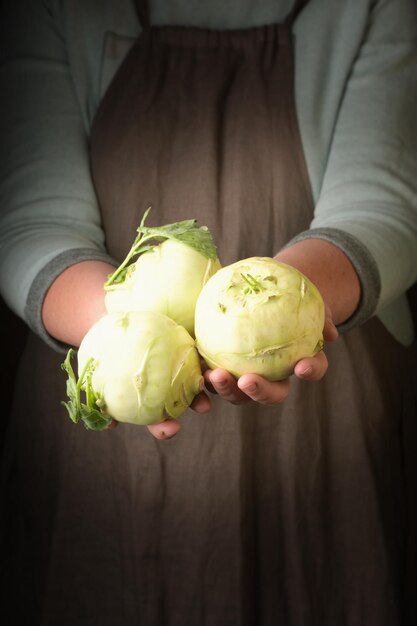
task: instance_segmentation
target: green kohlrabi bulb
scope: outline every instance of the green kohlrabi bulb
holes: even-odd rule
[[[70,363],[70,352],[63,367],[68,372],[67,393],[70,401],[65,404],[74,422],[82,419],[88,428],[99,430],[107,426],[112,418],[120,422],[142,425],[158,423],[167,418],[178,418],[189,406],[203,384],[199,357],[193,339],[185,329],[163,314],[147,311],[107,314],[97,321],[83,339],[78,351],[78,382],[74,376]],[[81,404],[80,391],[85,392],[86,402]]]
[[[238,377],[246,373],[257,373],[271,380],[280,380],[289,376],[300,359],[312,356],[322,349],[325,308],[321,295],[313,283],[295,268],[266,257],[252,257],[221,268],[204,286],[197,301],[195,316],[195,330],[197,349],[211,368],[222,367]]]
[[[206,282],[220,267],[219,259],[207,257],[197,250],[182,242],[172,239],[168,239],[140,255],[137,260],[128,267],[123,282],[116,283],[108,287],[105,299],[106,308],[108,312],[119,312],[149,310],[156,311],[164,314],[186,328],[189,333],[194,337],[194,319],[195,305],[201,290]]]

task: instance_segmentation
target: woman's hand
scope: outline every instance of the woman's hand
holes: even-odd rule
[[[178,420],[174,419],[167,419],[160,423],[152,425],[147,427],[151,434],[158,439],[169,439],[179,432],[181,426]],[[195,397],[191,405],[191,408],[198,413],[202,414],[208,412],[212,406],[209,398],[205,392],[203,391]]]
[[[181,426],[177,419],[169,418],[161,422],[153,425],[147,426],[148,429],[153,436],[158,439],[169,439],[179,432]],[[211,407],[211,403],[209,398],[205,392],[203,391],[196,396],[191,404],[191,408],[198,413],[207,413]],[[115,428],[120,423],[113,419],[109,426],[104,430],[110,430]]]
[[[279,261],[295,267],[309,278],[317,287],[328,305],[326,309],[326,319],[323,333],[325,341],[334,341],[338,335],[335,325],[346,321],[355,311],[359,303],[361,294],[360,281],[353,266],[345,253],[332,243],[319,239],[306,239],[282,250],[274,257]],[[271,382],[255,374],[246,374],[237,380],[224,370],[216,369],[204,373],[207,389],[220,395],[228,401],[238,404],[252,400],[264,404],[279,404],[285,400],[289,392],[290,380]],[[295,367],[294,375],[303,380],[316,381],[321,379],[326,373],[328,366],[327,359],[323,351],[313,357],[300,360]]]
[[[208,369],[203,373],[207,390],[220,396],[225,400],[235,404],[242,404],[252,401],[268,405],[274,405],[279,404],[287,398],[290,386],[290,379],[272,382],[256,374],[246,374],[237,379],[227,371],[218,368],[213,370]],[[326,374],[328,363],[325,353],[321,351],[315,356],[300,360],[295,366],[294,375],[301,379],[311,381],[318,381]],[[159,439],[167,439],[173,437],[180,429],[180,423],[173,419],[168,419],[163,422],[147,427],[153,436]],[[333,322],[329,309],[327,309],[323,335],[326,342],[337,340],[338,332]],[[203,391],[195,399],[190,408],[199,413],[207,413],[211,407],[210,399]]]
[[[262,404],[271,405],[279,404],[287,398],[290,386],[290,379],[272,382],[256,374],[245,374],[236,380],[231,374],[221,369],[207,370],[204,374],[207,389],[221,396],[226,400],[234,404],[242,404],[251,400]],[[328,363],[325,353],[321,351],[315,356],[300,360],[295,366],[294,375],[301,379],[311,381],[318,381],[326,374]],[[333,323],[330,312],[327,308],[326,319],[323,333],[325,341],[335,341],[339,333]]]

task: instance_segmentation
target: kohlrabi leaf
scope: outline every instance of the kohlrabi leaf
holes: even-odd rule
[[[106,288],[113,284],[117,284],[123,282],[128,268],[127,267],[132,258],[150,250],[159,243],[169,239],[173,239],[181,242],[189,246],[209,259],[215,260],[217,257],[217,251],[210,232],[206,226],[199,226],[196,219],[191,219],[155,227],[146,227],[145,222],[151,208],[148,208],[143,217],[140,225],[137,230],[138,234],[131,248],[126,257],[119,267],[110,275],[104,285]]]
[[[86,405],[82,404],[80,410],[81,418],[83,422],[85,427],[89,430],[100,431],[106,429],[110,424],[112,420],[112,417],[108,415],[103,415],[100,410],[89,407]]]
[[[71,363],[71,359],[74,353],[74,349],[70,349],[67,354],[65,361],[62,363],[61,368],[66,371],[68,376],[66,384],[66,391],[68,398],[68,402],[62,402],[62,405],[65,406],[71,419],[75,424],[80,420],[79,409],[79,392],[76,379]]]
[[[82,373],[77,381],[73,368],[71,364],[71,360],[75,352],[74,349],[69,349],[65,360],[61,366],[68,376],[66,386],[68,401],[61,404],[66,408],[71,419],[75,424],[82,420],[86,428],[93,430],[104,430],[111,422],[113,418],[101,411],[101,398],[94,391],[91,380],[95,368],[94,359],[90,359],[87,363]],[[85,403],[81,402],[81,391],[85,392]]]

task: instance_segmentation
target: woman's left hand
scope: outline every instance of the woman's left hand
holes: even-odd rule
[[[256,374],[245,374],[237,379],[223,369],[215,369],[207,370],[204,374],[207,389],[218,394],[228,401],[234,404],[242,404],[251,400],[262,404],[271,405],[279,404],[287,398],[290,386],[290,379],[272,382]],[[323,378],[328,368],[328,360],[323,350],[313,357],[305,358],[297,363],[294,370],[294,375],[301,379],[309,381],[317,381]],[[325,341],[333,341],[337,339],[339,333],[333,323],[330,311],[326,309],[326,319],[323,334]]]
[[[290,379],[272,382],[256,374],[246,374],[237,379],[232,374],[222,369],[218,368],[213,370],[207,369],[204,374],[206,388],[210,393],[215,393],[233,404],[242,404],[252,401],[267,405],[274,405],[279,404],[287,398],[290,386]],[[328,368],[328,362],[325,353],[321,351],[313,357],[305,358],[297,363],[294,370],[294,375],[301,379],[309,381],[318,381],[324,376]],[[175,435],[180,429],[180,423],[176,420],[170,419],[158,424],[147,427],[153,436],[159,439],[168,439]],[[337,340],[338,332],[332,320],[331,312],[326,308],[326,318],[323,332],[324,340],[328,342]],[[210,410],[211,404],[208,396],[203,391],[195,399],[191,406],[197,413],[205,413]]]

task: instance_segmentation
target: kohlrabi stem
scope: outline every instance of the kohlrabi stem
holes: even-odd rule
[[[250,274],[245,274],[241,273],[241,276],[245,282],[246,282],[252,292],[253,291],[254,293],[258,293],[265,290],[260,281]]]
[[[183,243],[189,246],[197,251],[207,258],[213,260],[217,258],[217,251],[208,228],[204,226],[199,227],[196,220],[185,220],[157,227],[145,227],[145,222],[151,206],[145,212],[137,230],[138,234],[131,248],[126,257],[120,265],[108,278],[104,285],[107,288],[116,282],[119,284],[124,280],[128,265],[133,257],[144,253],[150,250],[156,245],[155,242],[162,242],[168,239],[173,239]]]
[[[132,258],[143,251],[143,244],[156,238],[153,236],[144,237],[140,235],[135,241],[129,252],[124,260],[116,270],[109,276],[107,280],[104,284],[104,287],[107,287],[114,283],[129,263]]]
[[[144,225],[146,219],[152,207],[148,207],[143,216],[140,225],[138,229],[139,233],[126,257],[116,270],[110,275],[104,284],[104,287],[107,287],[114,283],[118,277],[129,263],[133,256],[139,253],[140,247],[144,240],[143,236],[140,230]],[[149,236],[148,240],[152,238]]]

